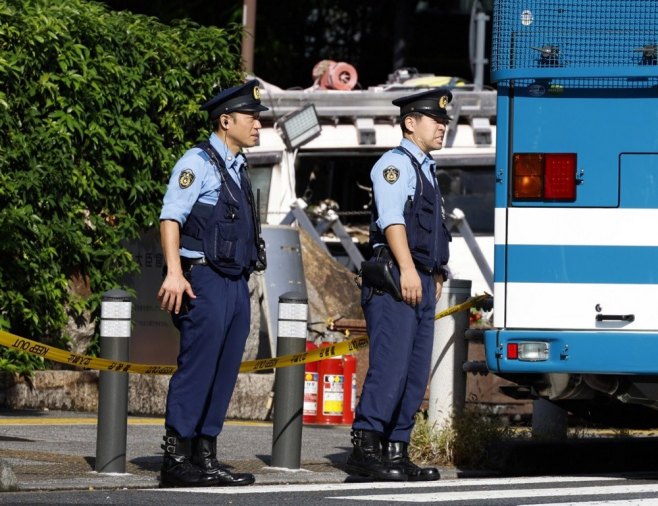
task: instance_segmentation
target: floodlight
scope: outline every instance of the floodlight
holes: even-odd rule
[[[300,109],[292,112],[280,119],[277,123],[281,136],[289,150],[294,150],[320,135],[321,129],[315,107],[312,103]]]
[[[358,137],[358,141],[359,145],[376,145],[376,133],[373,118],[357,118],[355,121],[355,125],[357,129]]]

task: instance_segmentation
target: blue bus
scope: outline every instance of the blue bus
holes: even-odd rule
[[[491,75],[498,88],[494,260],[494,329],[485,332],[486,359],[489,370],[515,383],[509,394],[520,397],[544,398],[580,416],[612,426],[625,427],[658,426],[658,0],[498,0],[494,3]]]

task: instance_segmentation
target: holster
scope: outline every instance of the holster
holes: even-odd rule
[[[257,250],[257,259],[254,268],[255,271],[260,272],[264,271],[267,267],[266,245],[264,240],[262,237],[258,237],[256,242]]]
[[[394,279],[393,272],[394,261],[387,247],[379,247],[375,249],[374,256],[370,259],[361,263],[361,276],[364,284],[374,289],[376,294],[389,293],[396,301],[401,301],[402,297],[400,289],[399,282]]]

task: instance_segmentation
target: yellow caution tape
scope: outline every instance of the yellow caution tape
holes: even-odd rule
[[[448,308],[436,314],[434,319],[436,320],[470,308],[477,304],[479,302],[492,296],[486,293],[471,298],[464,302]]]
[[[171,374],[178,368],[174,365],[153,365],[116,361],[79,354],[63,350],[38,342],[9,333],[4,331],[0,331],[0,345],[35,355],[57,362],[84,368],[90,369],[121,372],[128,372],[144,374]]]
[[[176,365],[153,365],[109,360],[70,352],[0,330],[0,345],[42,357],[57,362],[88,369],[119,372],[127,372],[139,374],[172,374],[176,369]],[[367,347],[369,342],[368,336],[360,336],[324,347],[307,352],[276,357],[242,362],[239,372],[250,372],[305,364],[322,360],[328,358],[354,353]],[[490,295],[486,294],[474,297],[463,303],[450,307],[434,316],[436,320],[469,308]]]
[[[369,339],[366,335],[348,340],[342,341],[326,347],[322,347],[308,352],[264,359],[243,362],[240,368],[240,372],[248,372],[260,370],[284,367],[314,362],[333,357],[354,353],[359,350],[368,347]]]

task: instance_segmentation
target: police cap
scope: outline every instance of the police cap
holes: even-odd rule
[[[446,88],[435,88],[430,90],[399,98],[391,102],[395,105],[400,107],[400,116],[402,118],[411,113],[416,112],[424,114],[443,121],[449,121],[453,118],[447,115],[446,106],[452,99],[452,93]]]
[[[260,95],[260,91],[258,85],[258,80],[254,79],[242,84],[226,89],[220,92],[207,102],[200,107],[208,112],[210,120],[215,120],[222,114],[227,114],[233,112],[256,112],[269,110],[261,104]]]

